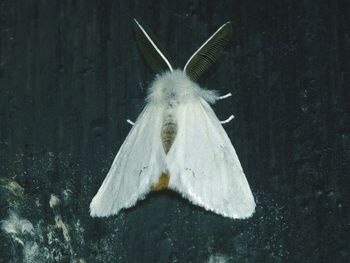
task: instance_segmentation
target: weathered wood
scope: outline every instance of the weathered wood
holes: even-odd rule
[[[23,246],[4,231],[0,231],[0,262],[20,262],[24,254],[37,262],[68,262],[74,259],[84,259],[88,262],[207,262],[220,256],[230,262],[344,262],[349,259],[350,141],[350,90],[349,86],[350,28],[350,1],[333,0],[273,1],[131,1],[127,0],[111,1],[27,1],[1,0],[0,8],[0,177],[8,177],[0,181],[0,220],[8,218],[9,211],[17,212],[19,218],[29,220],[34,227],[34,234],[18,235],[26,245],[38,244],[33,256],[22,252]],[[231,20],[233,25],[232,46],[199,83],[209,88],[232,93],[232,97],[217,103],[215,110],[221,120],[233,113],[237,117],[225,127],[237,151],[258,204],[254,217],[248,220],[228,220],[192,205],[175,193],[162,191],[153,193],[135,207],[109,219],[90,219],[87,206],[104,178],[114,157],[130,129],[126,119],[135,119],[143,107],[147,86],[153,78],[152,72],[143,62],[136,45],[132,31],[132,17],[142,21],[154,31],[178,67],[182,67],[193,51],[224,22]],[[61,202],[50,207],[49,202],[51,194],[55,194]],[[12,189],[9,178],[13,178],[24,193]],[[70,240],[64,238],[62,229],[68,229]]]

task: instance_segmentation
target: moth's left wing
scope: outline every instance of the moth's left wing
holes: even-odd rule
[[[103,183],[90,204],[90,212],[91,216],[108,216],[116,214],[123,208],[127,208],[133,206],[138,200],[143,198],[150,191],[151,185],[157,181],[160,174],[165,168],[165,155],[161,139],[160,133],[162,122],[162,108],[152,104],[147,104],[145,108],[138,118],[115,158],[111,167]]]
[[[176,190],[195,204],[221,215],[233,218],[246,218],[251,216],[255,209],[255,202],[251,191],[234,148],[224,129],[209,104],[202,99],[197,101],[180,104],[177,113],[177,119],[178,131],[173,144],[166,158],[166,161],[170,174],[169,188]]]

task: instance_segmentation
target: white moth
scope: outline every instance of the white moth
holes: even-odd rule
[[[234,148],[219,120],[209,105],[232,94],[220,97],[215,92],[206,90],[201,88],[194,82],[216,59],[228,43],[232,32],[230,21],[221,27],[190,57],[183,70],[173,70],[172,66],[144,28],[138,21],[134,20],[135,32],[140,48],[146,59],[155,71],[159,73],[149,89],[146,106],[134,123],[129,121],[133,126],[115,158],[111,167],[103,183],[90,205],[91,216],[109,216],[118,213],[121,209],[133,206],[139,199],[143,199],[150,191],[168,188],[176,191],[193,203],[221,215],[232,218],[246,218],[251,216],[255,209],[255,202],[251,191]],[[231,121],[232,115],[226,122]]]

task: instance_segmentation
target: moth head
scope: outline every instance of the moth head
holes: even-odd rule
[[[149,87],[148,91],[149,93],[147,99],[148,102],[151,102],[163,104],[167,104],[173,100],[179,99],[182,103],[189,99],[192,99],[194,94],[200,89],[198,85],[194,82],[181,70],[175,69],[176,70],[164,72],[163,74],[157,75],[153,82]]]
[[[217,59],[228,45],[232,37],[232,25],[230,21],[225,23],[200,46],[189,59],[185,65],[183,71],[191,80],[196,81],[203,75]],[[173,68],[171,64],[164,54],[164,53],[157,43],[152,32],[134,18],[134,33],[139,47],[145,59],[156,74],[160,74],[167,71],[174,72]]]

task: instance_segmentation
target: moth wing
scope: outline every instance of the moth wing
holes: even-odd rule
[[[204,99],[197,102],[191,102],[180,105],[177,113],[178,131],[173,144],[166,158],[167,166],[170,172],[169,188],[176,190],[195,204],[201,206],[218,214],[233,218],[246,218],[251,216],[255,209],[255,205],[254,198],[234,148],[224,129],[213,111],[209,105]]]
[[[138,199],[142,199],[149,191],[151,186],[157,179],[165,167],[165,155],[162,144],[160,133],[162,121],[162,115],[159,107],[152,105],[147,105],[136,121],[116,156],[108,173],[100,188],[90,204],[90,212],[91,216],[97,216],[101,217],[116,214],[123,208],[127,208],[132,206],[136,203]]]

